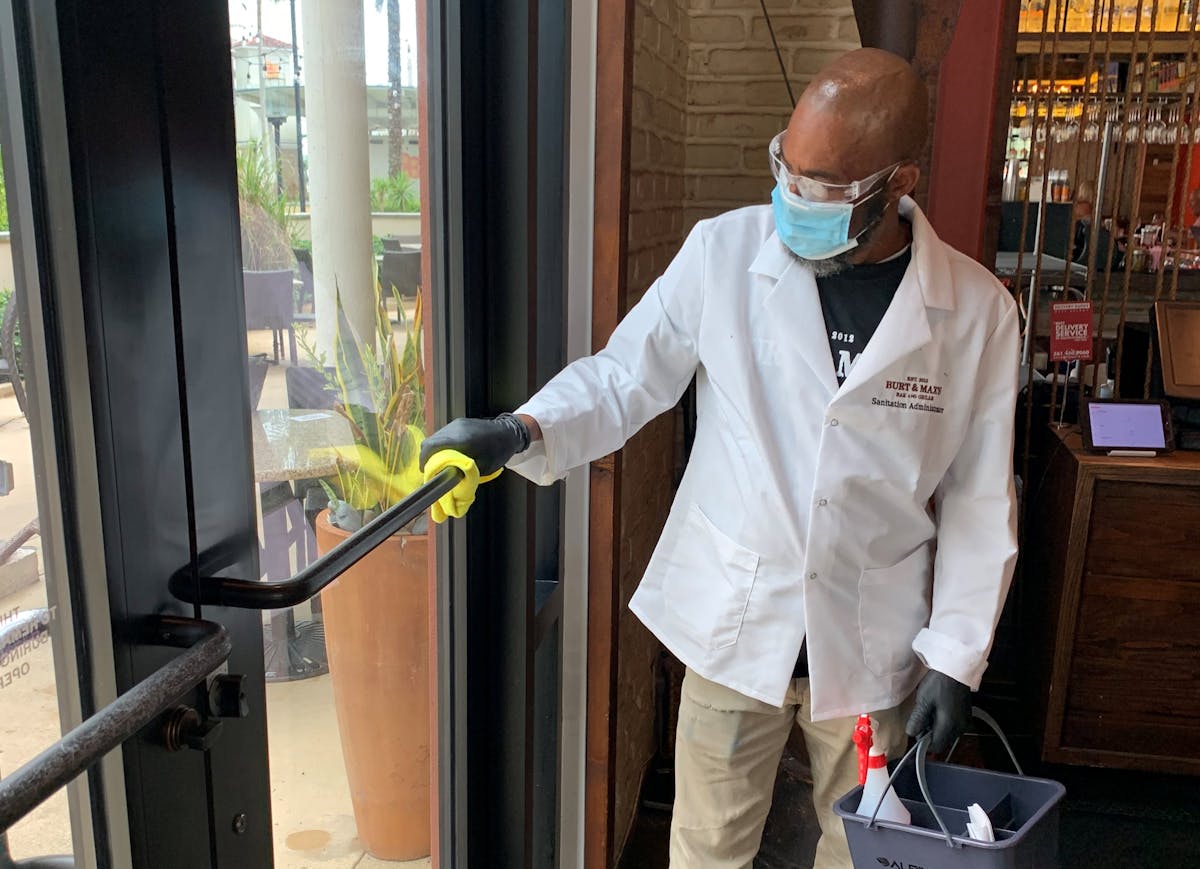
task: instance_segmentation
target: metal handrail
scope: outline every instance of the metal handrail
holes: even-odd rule
[[[465,475],[460,469],[451,467],[442,471],[402,500],[385,511],[361,529],[288,579],[277,581],[261,581],[222,577],[202,576],[197,580],[190,570],[181,571],[169,579],[169,589],[176,598],[187,603],[259,610],[288,608],[309,600],[391,536],[418,517],[435,502],[461,482]]]
[[[185,648],[184,652],[75,727],[43,752],[0,781],[0,833],[4,832],[57,791],[145,727],[228,659],[233,644],[225,628],[215,622],[172,616],[154,616],[138,625],[141,644]]]

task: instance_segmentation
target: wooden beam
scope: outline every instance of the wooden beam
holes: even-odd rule
[[[619,595],[620,499],[621,458],[619,453],[593,463],[590,469],[586,736],[585,741],[585,808],[584,857],[586,869],[611,869],[616,860],[614,834],[618,630],[620,605]],[[593,252],[592,350],[602,349],[624,313],[627,265],[634,0],[614,0],[597,5],[596,123]]]
[[[883,3],[876,0],[854,0],[853,7],[862,46],[890,51],[909,61],[913,60],[917,46],[917,26],[918,14],[917,3],[912,0],[889,0]]]
[[[1155,53],[1156,57],[1166,54],[1187,54],[1189,37],[1185,32],[1179,33],[1155,33]],[[1075,33],[1059,36],[1058,55],[1086,55],[1088,51],[1090,33]],[[1015,54],[1033,57],[1040,53],[1040,39],[1038,34],[1021,33],[1015,44]],[[1133,47],[1133,33],[1112,37],[1109,43],[1113,56],[1130,55]],[[1147,44],[1147,35],[1143,32],[1140,37],[1140,49],[1144,54]],[[1104,34],[1099,34],[1098,42],[1106,38]],[[1047,39],[1047,48],[1051,37],[1049,33]]]
[[[937,83],[937,108],[933,129],[933,148],[929,169],[928,214],[933,225],[943,239],[958,250],[986,264],[994,258],[994,239],[987,245],[990,212],[999,210],[999,180],[992,177],[997,164],[997,134],[1002,140],[1007,131],[1007,101],[1011,88],[1012,62],[1018,6],[1013,0],[977,0],[962,6],[941,63]],[[999,117],[1001,103],[1004,107],[1004,118]]]

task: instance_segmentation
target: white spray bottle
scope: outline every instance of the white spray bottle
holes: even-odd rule
[[[877,820],[883,820],[907,825],[911,823],[911,814],[896,794],[894,788],[887,788],[889,776],[886,755],[882,748],[874,743],[869,718],[865,715],[860,717],[855,729],[854,740],[858,747],[860,758],[860,782],[863,786],[862,795],[856,813],[870,818],[878,804]],[[864,749],[870,750],[864,758]]]

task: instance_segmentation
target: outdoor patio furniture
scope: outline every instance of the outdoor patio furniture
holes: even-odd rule
[[[307,409],[264,409],[257,411],[253,432],[255,479],[259,482],[273,482],[330,476],[337,473],[337,460],[329,447],[350,445],[354,443],[348,422],[339,414],[328,409],[311,408]]]
[[[333,409],[338,401],[338,395],[328,384],[328,373],[330,369],[324,370],[309,366],[294,366],[284,370],[289,409]],[[305,506],[305,515],[311,529],[314,525],[316,516],[327,502],[320,478],[299,479],[292,482],[295,495]]]
[[[11,383],[21,414],[26,414],[26,395],[21,375],[21,366],[17,341],[19,322],[19,309],[17,293],[15,289],[5,309],[3,319],[0,323],[0,377],[5,377]]]
[[[300,489],[304,482],[331,476],[337,473],[337,460],[328,447],[351,444],[353,440],[348,423],[339,414],[324,408],[266,409],[256,412],[253,432],[255,475],[259,488],[262,528],[260,547],[261,579],[284,580],[317,557],[315,535],[293,483]],[[319,604],[313,599],[314,620],[298,624],[292,608],[272,612],[264,649],[268,680],[283,681],[317,675],[326,671],[322,624],[319,620]]]
[[[421,280],[422,251],[418,248],[395,251],[385,250],[379,267],[379,281],[386,297],[394,289],[403,297],[412,297],[417,294]]]
[[[266,353],[249,355],[247,361],[249,389],[250,407],[251,411],[256,410],[264,387],[267,373],[268,363]]]
[[[383,248],[385,252],[392,251],[400,251],[406,248],[421,247],[421,237],[418,235],[388,235],[381,238]]]
[[[293,280],[293,272],[288,269],[272,271],[243,271],[247,331],[270,329],[273,335],[274,360],[277,364],[283,354],[283,332],[288,332],[292,362],[298,360],[293,322],[295,310]]]
[[[311,250],[300,248],[294,248],[293,252],[296,257],[300,279],[297,288],[297,294],[295,308],[295,314],[306,319],[311,316],[311,312],[305,312],[305,305],[312,305],[315,309],[315,289],[312,256]]]
[[[328,386],[326,370],[305,365],[293,365],[285,370],[285,382],[289,409],[329,409],[334,407],[337,397],[335,391]]]

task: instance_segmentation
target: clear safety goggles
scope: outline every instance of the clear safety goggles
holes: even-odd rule
[[[782,152],[782,141],[786,131],[776,135],[771,141],[769,147],[772,174],[783,190],[793,193],[810,202],[839,203],[856,201],[871,193],[881,179],[889,179],[896,169],[910,161],[902,160],[888,166],[864,178],[845,184],[830,183],[792,172],[785,162]]]

